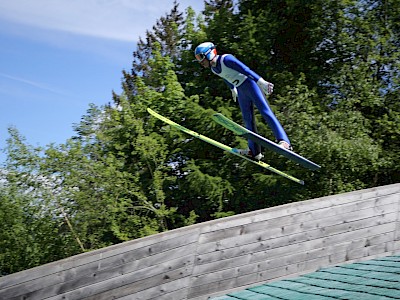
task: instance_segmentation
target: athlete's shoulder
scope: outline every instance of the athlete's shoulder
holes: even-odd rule
[[[224,62],[227,61],[231,61],[238,60],[233,56],[235,55],[229,54],[224,54],[220,56],[222,57],[221,58]]]
[[[224,54],[222,59],[225,65],[230,66],[236,65],[238,64],[242,64],[242,62],[233,55],[231,54]]]

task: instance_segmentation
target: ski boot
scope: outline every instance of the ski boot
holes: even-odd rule
[[[278,146],[284,149],[291,151],[293,151],[293,149],[291,145],[287,142],[283,140],[281,140],[278,142]]]
[[[244,156],[247,156],[254,160],[259,161],[265,156],[261,153],[261,152],[255,156],[253,155],[251,150],[249,148],[247,149],[236,149],[238,153]]]

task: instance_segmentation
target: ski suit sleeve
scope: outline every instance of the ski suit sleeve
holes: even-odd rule
[[[228,67],[235,70],[244,75],[245,75],[253,80],[257,82],[261,77],[261,76],[256,73],[243,63],[232,55],[227,55],[224,59],[224,64]]]

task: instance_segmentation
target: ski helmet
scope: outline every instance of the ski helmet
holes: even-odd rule
[[[214,44],[211,42],[204,42],[197,46],[195,50],[195,57],[198,62],[202,62],[205,58],[206,59],[209,61],[211,61],[217,54],[216,48]]]

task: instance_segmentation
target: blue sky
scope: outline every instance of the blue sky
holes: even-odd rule
[[[122,70],[130,71],[133,52],[139,37],[145,37],[146,30],[150,30],[157,20],[172,10],[174,0],[20,0],[0,0],[0,148],[4,148],[8,137],[7,127],[14,126],[26,138],[26,142],[34,146],[45,146],[51,143],[61,144],[74,135],[73,124],[79,122],[91,103],[103,105],[111,101],[112,92],[121,93],[121,84]],[[180,10],[184,11],[189,5],[199,13],[203,8],[203,0],[178,0]],[[0,153],[0,162],[4,161],[5,156]]]

